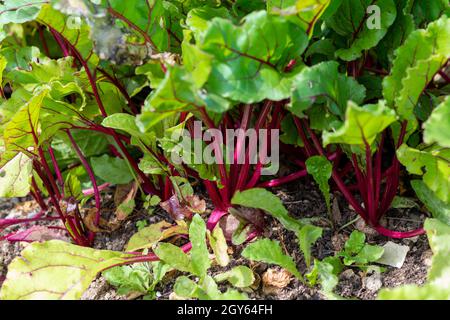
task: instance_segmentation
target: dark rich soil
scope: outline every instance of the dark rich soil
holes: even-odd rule
[[[333,207],[332,216],[335,225],[333,229],[322,195],[309,178],[272,190],[281,198],[289,212],[296,218],[314,218],[314,224],[324,228],[323,236],[313,247],[313,257],[320,259],[332,255],[341,249],[349,234],[356,228],[365,231],[368,243],[382,245],[389,241],[385,237],[377,235],[358,221],[350,224],[357,216],[341,198],[339,194],[335,193],[336,198],[332,198]],[[411,239],[399,240],[390,240],[410,247],[405,263],[401,268],[387,267],[380,278],[383,287],[394,287],[405,284],[424,284],[431,255],[426,236]],[[98,234],[94,246],[99,249],[122,250],[132,234],[137,231],[136,222],[140,220],[147,220],[150,224],[168,218],[162,210],[157,210],[151,215],[139,208],[115,232]],[[372,276],[356,268],[349,268],[341,274],[336,293],[348,298],[373,299],[377,296],[378,286],[373,286]],[[248,292],[250,299],[324,299],[317,288],[311,288],[292,278],[290,283],[282,289],[270,290],[260,285]],[[295,235],[267,216],[265,230],[263,236],[280,241],[285,251],[295,259],[300,270],[307,271]],[[389,228],[400,231],[410,230],[419,227],[426,215],[417,209],[392,210],[388,214],[385,222]],[[0,199],[0,218],[9,217],[25,217],[34,214],[38,208],[31,202],[23,202],[29,199]],[[82,299],[105,299],[110,300],[127,298],[117,294],[115,289],[99,276],[85,293]],[[10,243],[0,240],[0,284],[6,273],[8,264],[28,243]],[[252,263],[241,257],[242,246],[232,248],[233,258],[227,269],[237,265],[249,265],[259,277],[270,267],[262,263]],[[158,299],[169,299],[174,281],[173,277],[159,286]],[[112,194],[107,194],[104,201],[105,218],[113,212]],[[210,271],[212,275],[225,271],[224,268],[213,267]],[[8,231],[16,231],[25,226],[8,228]]]

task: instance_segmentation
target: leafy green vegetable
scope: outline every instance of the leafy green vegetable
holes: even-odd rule
[[[323,144],[326,146],[332,143],[340,143],[353,145],[364,146],[365,142],[370,145],[375,141],[377,135],[396,120],[396,116],[394,111],[386,107],[384,103],[380,102],[375,105],[367,105],[363,107],[360,107],[353,103],[349,102],[346,113],[345,121],[343,125],[334,132],[323,132]]]
[[[325,103],[330,112],[342,118],[344,117],[348,101],[350,100],[357,104],[362,103],[365,96],[365,88],[352,78],[348,77],[338,72],[339,64],[334,61],[327,61],[302,70],[295,80],[290,109],[296,116],[302,116],[304,111],[311,107],[315,103],[320,104]]]
[[[435,195],[432,190],[430,190],[424,182],[420,180],[411,180],[411,185],[416,193],[417,197],[422,201],[433,216],[435,218],[441,221],[450,225],[450,204],[444,202]]]
[[[267,239],[260,239],[246,246],[242,253],[242,256],[250,260],[258,261],[278,265],[285,269],[298,278],[303,279],[297,268],[295,263],[291,257],[283,253],[278,241]]]
[[[41,243],[36,242],[28,246],[21,252],[21,256],[14,259],[10,265],[6,279],[2,286],[0,293],[0,299],[5,300],[48,299],[68,300],[79,299],[99,272],[123,261],[127,255],[120,252],[93,249],[74,245],[58,240],[53,240]]]
[[[193,273],[193,266],[190,258],[187,254],[183,252],[183,250],[173,244],[161,242],[155,246],[154,251],[157,256],[164,262],[169,265],[173,268],[183,272],[188,272]]]
[[[326,20],[327,25],[331,27],[338,35],[346,39],[344,46],[336,51],[336,56],[346,61],[352,61],[360,57],[364,51],[375,47],[386,34],[388,28],[394,21],[396,17],[396,7],[393,0],[342,0],[339,9],[336,11],[339,13],[332,16]],[[373,11],[368,9],[375,8]]]
[[[132,181],[134,177],[131,173],[127,163],[125,160],[119,158],[111,157],[107,155],[103,155],[99,157],[92,157],[91,162],[94,173],[104,181],[108,182],[112,184],[126,184]]]
[[[234,286],[239,288],[243,288],[248,287],[254,283],[255,279],[254,275],[251,269],[245,266],[238,266],[226,272],[217,275],[213,278],[218,282],[228,281]]]
[[[332,165],[325,157],[321,156],[314,156],[307,159],[306,163],[305,163],[309,174],[311,174],[319,186],[321,191],[324,196],[327,208],[330,213],[330,209],[331,211],[330,204],[330,189],[328,181],[331,177],[332,173]]]
[[[447,97],[445,101],[435,108],[432,113],[428,120],[423,124],[424,130],[424,143],[431,144],[437,142],[441,146],[446,148],[450,148],[450,134],[448,129],[450,126],[450,97]]]
[[[223,231],[219,224],[213,229],[212,233],[208,231],[207,232],[208,237],[210,245],[214,253],[216,262],[223,267],[227,266],[230,261],[230,258],[228,254],[228,247]]]
[[[30,183],[32,171],[32,166],[31,159],[23,153],[18,153],[16,156],[0,169],[0,197],[23,197],[27,196],[30,191]]]
[[[236,205],[240,205],[246,207],[262,209],[270,214],[275,218],[286,228],[291,231],[296,232],[300,230],[303,225],[301,222],[291,217],[281,201],[281,200],[272,193],[264,189],[260,188],[255,188],[247,190],[241,192],[237,192],[233,197],[231,202]]]
[[[155,287],[163,278],[170,269],[170,267],[160,262],[154,262],[150,264],[143,263],[127,266],[115,267],[102,272],[103,277],[112,285],[118,287],[118,294],[125,295],[132,293],[139,293],[145,295],[144,299],[155,299],[156,297]]]
[[[192,268],[194,273],[200,277],[204,277],[207,271],[211,264],[209,257],[209,253],[205,239],[206,237],[206,225],[204,221],[200,215],[196,214],[193,218],[189,228],[189,236],[192,244],[191,257]]]

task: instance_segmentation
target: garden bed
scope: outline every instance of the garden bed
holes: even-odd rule
[[[425,235],[410,239],[394,240],[398,244],[406,245],[410,248],[402,268],[387,267],[385,272],[381,273],[382,287],[396,287],[407,284],[424,285],[432,254]],[[337,232],[330,228],[325,229],[323,237],[319,239],[313,247],[313,256],[320,259],[333,255],[341,249],[352,230],[358,227],[366,232],[368,242],[372,244],[383,245],[390,239],[375,234],[357,222],[340,229],[356,218],[357,214],[338,196],[338,209],[334,201],[333,213],[339,220],[336,226]],[[289,184],[282,188],[275,188],[274,193],[281,198],[288,211],[296,218],[318,217],[322,219],[323,228],[327,226],[328,213],[320,192],[310,178]],[[150,224],[169,218],[166,212],[160,209],[150,216],[144,209],[138,209],[114,232],[97,234],[94,248],[122,251],[130,237],[137,232],[136,221],[145,220]],[[341,274],[336,292],[344,297],[368,300],[375,299],[380,288],[376,284],[372,284],[370,276],[356,268],[349,268]],[[267,299],[294,300],[325,299],[318,288],[309,287],[292,277],[288,285],[278,290],[263,287],[262,283],[248,294],[251,299]],[[279,240],[284,250],[293,257],[301,271],[305,271],[303,256],[298,248],[298,239],[290,232],[285,230],[283,226],[270,217],[266,217],[266,227],[262,237]],[[397,230],[404,231],[416,228],[424,221],[425,214],[415,209],[394,209],[387,216],[388,226]],[[84,294],[82,299],[109,300],[135,298],[131,296],[118,295],[116,289],[107,282],[103,277],[99,276]],[[269,267],[281,272],[280,268],[261,263],[252,263],[240,255],[244,245],[232,248],[232,263],[224,269],[216,266],[209,271],[211,276],[239,265],[245,265],[251,267],[261,277]],[[22,199],[12,199],[8,201],[2,200],[0,218],[4,218],[13,211],[15,215],[24,217],[32,213],[35,204]],[[27,243],[11,243],[0,241],[0,276],[6,276],[6,267],[14,257],[18,256]],[[173,284],[176,277],[174,275],[158,287],[158,299],[170,299],[170,295],[173,291]],[[105,212],[114,210],[111,191],[105,197]],[[13,229],[19,231],[24,226]]]

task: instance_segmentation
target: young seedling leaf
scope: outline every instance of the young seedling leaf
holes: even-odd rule
[[[241,192],[237,191],[231,200],[232,204],[239,205],[246,207],[255,208],[260,209],[265,211],[271,215],[276,219],[288,230],[296,232],[300,230],[303,225],[301,222],[291,217],[280,199],[271,192],[261,188],[253,188]]]
[[[237,288],[243,288],[248,287],[254,283],[255,278],[252,270],[245,266],[238,266],[226,272],[219,274],[214,277],[215,281],[220,282],[227,281]]]
[[[318,185],[325,199],[326,204],[328,212],[332,211],[331,210],[330,201],[330,189],[328,181],[331,178],[333,166],[325,157],[321,156],[314,156],[307,159],[306,164],[307,170],[309,174],[311,174]]]
[[[192,265],[193,272],[200,277],[204,277],[211,264],[209,257],[209,253],[206,242],[206,225],[204,221],[200,215],[196,214],[193,218],[189,227],[189,237],[191,241],[192,245],[191,255]]]
[[[302,277],[298,270],[294,261],[291,257],[283,253],[280,245],[278,241],[267,239],[261,239],[249,244],[242,252],[242,256],[250,260],[258,261],[276,265],[280,266],[288,271],[298,278],[302,280]]]

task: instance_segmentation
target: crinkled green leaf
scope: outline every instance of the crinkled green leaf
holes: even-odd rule
[[[168,33],[161,22],[164,12],[163,1],[153,0],[144,1],[138,0],[130,0],[126,1],[118,0],[108,0],[108,11],[110,15],[119,20],[123,21],[125,26],[126,26],[132,31],[136,32],[136,34],[142,37],[154,47],[152,48],[164,52],[168,47]]]
[[[5,0],[0,6],[0,26],[5,25],[9,23],[22,23],[34,20],[38,15],[40,11],[42,6],[47,1],[39,0]]]
[[[311,225],[304,225],[301,229],[297,234],[298,239],[300,248],[304,256],[306,265],[309,267],[311,260],[311,247],[322,235],[322,228]]]
[[[30,186],[32,170],[32,160],[26,155],[22,153],[18,153],[15,157],[4,165],[0,170],[0,197],[8,198],[15,197],[23,197],[27,196],[30,191]]]
[[[303,225],[301,222],[291,217],[280,199],[271,192],[261,188],[253,188],[241,192],[237,191],[231,200],[232,204],[244,206],[244,207],[257,208],[265,211],[271,215],[281,223],[288,230],[296,232],[300,230]]]
[[[266,239],[260,239],[246,246],[242,253],[242,256],[250,260],[258,261],[266,263],[273,264],[280,266],[288,271],[301,280],[302,277],[298,270],[294,261],[291,257],[283,253],[280,245],[278,241],[274,240]]]
[[[381,101],[377,104],[371,105],[367,105],[360,107],[352,102],[348,103],[345,120],[344,124],[333,132],[323,132],[323,144],[326,146],[332,143],[340,143],[353,145],[364,146],[366,141],[370,145],[374,142],[378,134],[380,133],[391,124],[396,121],[396,113],[385,105],[384,101]]]
[[[213,229],[212,233],[208,231],[207,233],[210,245],[214,253],[216,262],[222,267],[226,267],[230,261],[230,258],[228,254],[228,246],[222,229],[218,223],[214,229]]]
[[[424,182],[420,180],[411,180],[411,185],[420,201],[422,201],[430,212],[433,217],[441,221],[450,225],[450,203],[446,203],[437,197],[432,190],[430,190]]]
[[[187,234],[188,231],[185,225],[177,225],[173,226],[169,223],[165,221],[162,221],[157,223],[147,226],[141,229],[130,238],[126,247],[125,251],[130,252],[137,251],[146,248],[150,248],[158,242],[168,238],[175,235],[183,234]]]
[[[117,293],[123,295],[134,293],[148,294],[153,300],[157,294],[153,291],[156,286],[162,279],[167,272],[170,271],[170,267],[161,262],[154,262],[152,263],[139,263],[128,266],[115,267],[102,272],[102,276],[112,285],[118,288]]]
[[[325,157],[321,156],[314,156],[307,159],[306,163],[306,167],[309,174],[311,174],[318,185],[325,199],[326,205],[329,212],[330,212],[330,187],[328,182],[331,177],[333,168],[332,164]]]
[[[329,5],[331,1],[329,0],[267,0],[267,9],[269,13],[290,17],[290,20],[296,23],[311,36],[312,34],[316,23]]]
[[[413,15],[411,13],[411,8],[410,3],[413,2],[417,3],[419,1],[401,0],[396,0],[395,3],[396,3],[397,13],[396,18],[393,24],[389,27],[388,31],[377,47],[377,55],[379,55],[379,60],[386,66],[390,65],[394,57],[394,53],[397,48],[402,45],[412,31],[414,31],[416,27],[414,21]]]
[[[342,266],[337,267],[335,266],[336,262],[341,263],[333,257],[325,259],[321,261],[315,259],[313,268],[306,276],[310,284],[313,285],[320,283],[322,291],[325,293],[332,293],[334,288],[336,287],[339,281],[338,274],[340,273]]]
[[[443,63],[450,55],[450,45],[447,39],[450,37],[450,31],[448,27],[449,21],[449,17],[443,16],[440,19],[429,24],[426,30],[421,29],[415,31],[410,34],[404,43],[396,52],[396,57],[393,63],[390,75],[384,78],[383,85],[383,94],[389,106],[397,109],[400,116],[404,119],[412,121],[411,127],[417,123],[413,116],[414,105],[415,107],[421,94],[433,77],[436,72],[441,68]]]
[[[227,98],[248,103],[258,102],[264,99],[279,100],[289,97],[293,77],[288,73],[284,73],[284,69],[290,60],[296,58],[305,50],[307,42],[307,36],[300,28],[281,17],[269,15],[261,11],[246,16],[243,25],[235,26],[231,21],[220,18],[216,18],[211,21],[199,45],[201,49],[213,56],[211,74],[206,86],[205,90]]]
[[[361,266],[371,262],[374,262],[380,259],[384,252],[384,248],[374,245],[369,245],[365,243],[366,238],[365,234],[359,231],[354,230],[351,234],[348,240],[346,241],[344,251],[338,254],[338,255],[343,257],[344,264],[349,266],[353,264]]]
[[[356,230],[351,233],[350,238],[346,241],[345,246],[345,251],[350,254],[356,254],[360,252],[363,249],[365,242],[366,237],[364,233],[363,233]]]
[[[423,124],[424,130],[424,142],[428,144],[437,143],[441,146],[446,148],[450,148],[450,97],[447,97],[445,101],[435,108],[432,113],[428,120]]]
[[[241,265],[233,268],[231,270],[218,274],[213,278],[218,282],[228,281],[229,283],[238,288],[243,288],[248,287],[254,283],[255,279],[253,272],[250,268]]]
[[[190,11],[189,12],[186,19],[186,24],[189,28],[191,30],[198,36],[202,34],[207,28],[209,23],[215,18],[218,17],[226,19],[231,19],[230,12],[226,8],[222,7],[216,8],[208,6],[203,6],[201,7],[195,8]]]
[[[38,129],[39,121],[39,115],[44,97],[48,94],[48,90],[43,89],[41,92],[37,92],[29,101],[24,103],[24,104],[8,122],[5,127],[3,136],[5,147],[5,151],[1,156],[0,167],[1,167],[16,156],[18,153],[31,154],[32,157],[36,147],[38,142],[35,138],[38,139],[39,135]]]
[[[192,244],[191,256],[192,262],[192,268],[195,274],[201,277],[204,277],[211,264],[209,257],[209,253],[206,242],[206,225],[204,221],[200,215],[196,214],[193,218],[190,225],[189,230],[189,238]]]
[[[415,149],[403,144],[397,151],[397,156],[399,160],[411,174],[423,175],[423,180],[427,187],[433,191],[439,199],[447,203],[450,201],[450,149],[445,149],[433,147],[429,147],[423,150]]]
[[[93,45],[90,34],[90,27],[81,19],[74,19],[74,17],[65,15],[59,11],[54,9],[50,4],[44,4],[36,20],[40,23],[54,30],[61,35],[61,37],[69,43],[71,47],[76,49],[79,53],[81,58],[92,66],[96,66],[98,62],[98,58],[94,51]]]
[[[346,61],[353,61],[360,57],[364,51],[368,50],[376,46],[379,42],[386,34],[389,27],[394,21],[396,17],[396,7],[393,0],[343,0],[336,14],[332,15],[326,22],[333,30],[346,39],[346,46],[336,51],[336,56]],[[368,9],[371,6],[376,6],[377,10],[369,12]],[[379,26],[377,23],[378,18]]]
[[[176,269],[183,272],[188,272],[190,273],[194,271],[192,265],[191,260],[187,254],[183,252],[183,250],[172,244],[163,242],[156,245],[154,249],[155,254],[163,261],[167,264]]]
[[[115,264],[122,262],[128,256],[120,252],[93,249],[79,246],[57,240],[53,240],[45,242],[36,242],[29,245],[22,251],[20,256],[14,259],[9,266],[7,277],[1,288],[0,295],[0,300],[32,300],[36,299],[49,300],[68,300],[79,299],[99,272]]]
[[[419,101],[420,96],[431,81],[436,73],[446,64],[450,55],[450,47],[447,55],[435,54],[426,59],[417,62],[415,66],[408,69],[406,73],[406,77],[403,78],[402,83],[403,87],[400,91],[398,96],[395,100],[396,110],[399,116],[403,119],[408,121],[409,126],[415,128],[417,125],[416,115],[414,113],[415,108]]]
[[[133,180],[133,176],[127,164],[126,160],[120,158],[112,157],[107,155],[103,155],[100,157],[92,157],[91,160],[92,168],[96,176],[100,177],[103,180],[112,184],[127,184]]]
[[[353,79],[338,72],[339,63],[332,61],[324,62],[302,70],[295,80],[291,101],[289,108],[296,116],[303,116],[303,112],[309,108],[315,103],[325,103],[330,112],[343,118],[345,114],[346,107],[349,100],[359,104],[363,102],[365,95],[365,87],[359,84]]]

